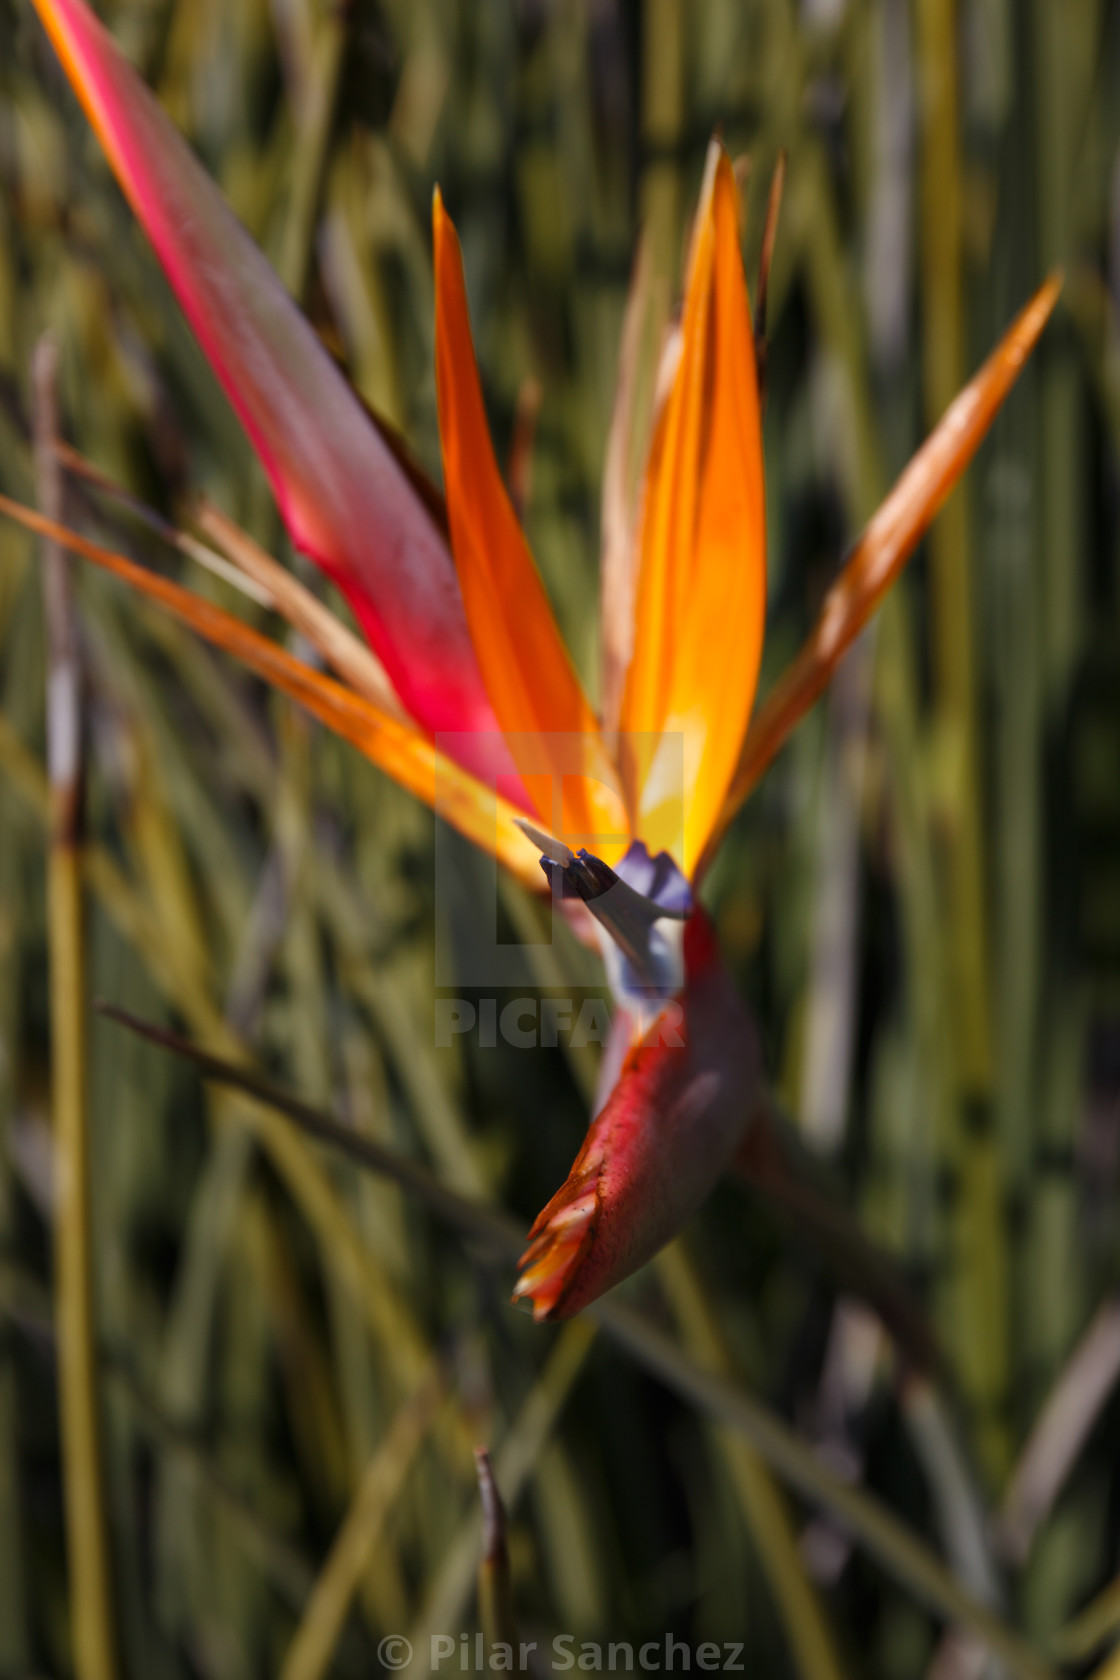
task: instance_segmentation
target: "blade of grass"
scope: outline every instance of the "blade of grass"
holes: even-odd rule
[[[506,465],[507,488],[519,522],[524,526],[532,488],[532,473],[537,424],[544,393],[539,380],[531,376],[523,380],[518,393],[513,430]]]
[[[538,1458],[557,1421],[594,1341],[595,1326],[583,1320],[575,1320],[561,1328],[538,1378],[495,1455],[494,1475],[507,1510],[514,1509]],[[415,1654],[405,1673],[416,1677],[428,1673],[432,1636],[459,1627],[475,1581],[482,1535],[479,1511],[476,1505],[455,1530],[442,1561],[428,1587],[419,1617],[409,1629],[408,1640]]]
[[[282,754],[277,830],[287,830],[287,849],[294,854],[287,872],[291,884],[281,923],[283,938],[277,954],[293,1002],[287,1031],[292,1071],[299,1087],[321,1102],[332,1092],[331,1027],[328,1015],[332,984],[325,964],[329,947],[318,921],[312,878],[318,871],[313,839],[313,733],[302,715],[286,707],[277,722]],[[330,1342],[350,1476],[345,1476],[341,1498],[349,1498],[351,1483],[360,1480],[385,1426],[386,1400],[376,1391],[380,1351],[367,1335],[360,1308],[337,1278],[325,1278]],[[384,1540],[363,1572],[362,1595],[374,1626],[402,1626],[405,1618],[404,1592],[394,1551]],[[354,1174],[339,1174],[338,1189],[375,1257],[385,1259],[388,1245],[362,1220],[363,1194],[373,1188],[368,1180],[354,1182]],[[398,1263],[389,1270],[396,1280],[408,1279],[408,1263]],[[387,1103],[384,1089],[372,1093],[371,1107]]]
[[[60,441],[56,443],[55,450],[59,460],[69,473],[81,479],[125,510],[172,548],[194,561],[262,606],[273,608],[274,602],[268,591],[235,566],[188,534],[179,530],[121,486],[72,446]]]
[[[300,301],[305,290],[313,246],[314,234],[342,66],[344,62],[350,15],[347,8],[328,3],[323,9],[316,33],[311,65],[305,70],[299,98],[295,103],[297,137],[287,211],[277,266],[278,274],[293,297]]]
[[[20,888],[29,843],[13,792],[5,787],[0,792],[0,1251],[9,1256],[17,1253],[17,1191],[12,1166],[21,1056],[22,1003],[21,962],[30,922]],[[22,1673],[30,1670],[29,1609],[19,1445],[20,1409],[15,1348],[9,1338],[0,1338],[0,1672]],[[6,1275],[0,1275],[0,1314],[8,1315],[14,1305],[15,1292]],[[8,670],[4,699],[10,705],[16,697],[12,671]],[[0,634],[10,631],[7,613],[0,613]]]
[[[222,1521],[235,1531],[245,1551],[292,1609],[300,1612],[311,1591],[315,1577],[306,1556],[275,1532],[258,1514],[241,1490],[235,1486],[200,1446],[194,1435],[179,1426],[151,1399],[125,1364],[110,1361],[107,1372],[126,1396],[138,1428],[160,1455],[190,1466],[201,1489],[214,1506]]]
[[[447,1182],[468,1195],[483,1196],[486,1182],[462,1120],[440,1077],[429,1038],[421,1032],[391,964],[371,962],[362,930],[366,924],[359,892],[349,889],[343,868],[321,871],[310,885],[317,898],[322,918],[336,943],[341,966],[352,995],[368,1011],[407,1096],[421,1136]]]
[[[941,1399],[929,1380],[919,1377],[904,1383],[901,1396],[903,1417],[933,1496],[937,1524],[944,1548],[958,1578],[982,1602],[999,1607],[1002,1595],[988,1540],[986,1514],[977,1497],[974,1482],[962,1460],[955,1436],[947,1424]]]
[[[768,290],[786,174],[787,154],[784,147],[778,155],[769,190],[759,265],[754,321],[755,352],[760,403],[764,411],[766,405],[768,344],[766,331]]]
[[[804,1569],[789,1509],[764,1462],[746,1440],[728,1429],[715,1429],[716,1440],[777,1605],[798,1673],[806,1680],[840,1680],[843,1671],[822,1604]],[[702,1364],[725,1375],[731,1374],[731,1361],[720,1324],[680,1238],[657,1257],[658,1276],[670,1302],[679,1332],[691,1355]]]
[[[86,1102],[85,958],[81,846],[80,680],[77,639],[67,563],[60,547],[47,539],[42,554],[48,657],[47,742],[51,815],[48,870],[48,925],[50,970],[52,1107],[57,1165],[55,1239],[60,1401],[74,1661],[79,1680],[111,1680],[115,1672],[115,1646],[99,1424],[93,1267],[94,1241],[90,1223],[90,1155]],[[45,337],[36,347],[34,361],[36,479],[38,499],[46,517],[57,522],[61,515],[61,474],[52,446],[57,433],[57,348]]]
[[[1060,1632],[1055,1642],[1055,1652],[1061,1662],[1078,1663],[1086,1661],[1106,1638],[1120,1630],[1120,1576],[1109,1583],[1105,1589]]]
[[[831,1283],[869,1304],[890,1334],[909,1368],[927,1374],[936,1372],[944,1361],[928,1320],[893,1258],[865,1235],[864,1230],[835,1194],[830,1194],[817,1182],[812,1157],[798,1142],[797,1134],[783,1119],[771,1100],[759,1106],[733,1167],[772,1216],[777,1215],[790,1227],[799,1242],[825,1264]]]
[[[842,1145],[851,1102],[858,988],[857,973],[861,903],[861,833],[866,773],[873,630],[870,626],[839,667],[827,699],[822,792],[815,841],[816,890],[798,1097],[798,1122],[815,1149],[834,1157]]]
[[[379,263],[364,259],[365,232],[378,186],[367,181],[362,150],[338,151],[332,163],[327,191],[327,208],[319,229],[318,256],[320,274],[347,351],[347,367],[363,401],[398,438],[404,430],[404,406],[396,347],[395,323]]]
[[[680,0],[643,0],[641,107],[643,137],[650,154],[641,181],[641,222],[647,230],[653,273],[676,282],[680,265],[682,220],[681,171],[676,152],[685,122],[684,54],[683,49],[686,9]]]
[[[950,892],[956,1033],[962,1080],[967,1091],[985,1097],[991,1081],[991,1050],[979,808],[977,804],[973,592],[967,507],[959,487],[945,502],[929,531],[933,658],[940,726],[951,736],[950,762],[956,775],[951,813]],[[933,430],[950,408],[965,378],[964,324],[961,295],[961,170],[957,82],[957,10],[954,0],[922,0],[916,8],[918,65],[921,79],[921,216],[923,332],[923,381],[927,425]],[[1000,1312],[988,1323],[988,1337],[1004,1315]]]
[[[1027,1560],[1037,1529],[1048,1516],[1120,1376],[1120,1298],[1113,1297],[1102,1305],[1063,1368],[1024,1445],[1004,1495],[995,1530],[1002,1553],[1020,1566]]]
[[[506,1533],[506,1512],[497,1484],[489,1450],[479,1446],[475,1451],[482,1519],[482,1541],[477,1582],[479,1618],[486,1647],[490,1649],[498,1642],[515,1648],[517,1643]]]
[[[1120,1680],[1120,1645],[1113,1650],[1113,1651],[1092,1673],[1090,1680]]]
[[[1007,1115],[1014,1139],[1029,1137],[1030,1188],[1018,1292],[1031,1306],[1021,1328],[1023,1387],[1036,1403],[1060,1377],[1094,1303],[1084,1289],[1093,1272],[1087,1268],[1089,1177],[1074,1166],[1087,1131],[1082,1095],[1090,1049],[1088,1026],[1101,1004],[1080,999],[1070,952],[1058,958],[1050,923],[1043,919],[1037,937],[1038,986],[1019,1016],[1020,1038],[1008,1050],[1033,1073],[1031,1110]],[[1032,592],[1037,613],[1023,702],[1033,708],[1031,747],[1039,768],[1029,820],[1035,825],[1036,878],[1022,886],[1045,904],[1057,791],[1047,774],[1055,718],[1078,716],[1073,702],[1098,638],[1097,595],[1088,581],[1083,467],[1098,427],[1085,394],[1085,366],[1073,334],[1057,338],[1036,373],[1030,444],[1022,459],[1029,486],[1027,513],[1029,568],[1018,589]],[[1082,251],[1116,249],[1114,185],[1101,195],[1092,223],[1084,220],[1082,183],[1086,146],[1091,146],[1093,86],[1098,81],[1110,113],[1115,76],[1114,17],[1097,5],[1080,0],[1063,8],[1060,18],[1041,0],[1022,13],[1022,39],[1028,50],[1030,117],[1016,130],[1035,194],[1023,217],[1042,262],[1066,261]],[[1100,1566],[1093,1542],[1093,1505],[1082,1503],[1070,1488],[1070,1500],[1036,1531],[1030,1568],[1028,1625],[1048,1639],[1068,1620],[1077,1583],[1093,1580]],[[1082,712],[1078,728],[1065,738],[1078,758],[1093,727]],[[1098,908],[1086,897],[1079,906],[1087,953]],[[1048,1157],[1069,1162],[1061,1172],[1040,1173],[1037,1164]],[[1074,780],[1079,804],[1087,783]]]
[[[369,1170],[390,1178],[423,1201],[432,1211],[466,1235],[505,1255],[524,1243],[524,1230],[516,1221],[443,1185],[424,1166],[337,1122],[328,1115],[286,1093],[247,1067],[243,1068],[194,1045],[176,1033],[144,1022],[112,1004],[98,1003],[99,1012],[146,1039],[194,1062],[203,1078],[246,1092],[292,1120],[307,1134],[338,1149]]]
[[[442,1385],[430,1371],[400,1408],[392,1424],[365,1469],[345,1517],[320,1572],[283,1661],[279,1680],[319,1680],[329,1669],[347,1615],[377,1541],[421,1445]]]
[[[963,487],[958,485],[931,524],[928,539],[935,723],[940,739],[943,772],[938,791],[945,863],[946,1004],[953,1047],[951,1061],[957,1117],[987,1113],[992,1094],[992,1050],[986,882],[977,737],[976,658],[970,528]],[[965,373],[965,325],[962,304],[962,170],[959,139],[957,6],[954,0],[921,0],[915,9],[921,99],[920,202],[923,326],[923,386],[927,424],[934,428],[951,408]],[[1005,1474],[1011,1442],[1003,1422],[1009,1397],[1008,1270],[1002,1158],[990,1127],[958,1125],[950,1146],[958,1159],[958,1193],[951,1218],[950,1244],[969,1259],[949,1278],[944,1322],[955,1349],[958,1377],[976,1416],[978,1457],[993,1479]]]

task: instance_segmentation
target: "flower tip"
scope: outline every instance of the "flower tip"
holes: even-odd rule
[[[515,816],[514,823],[538,850],[546,857],[563,868],[567,868],[574,862],[574,854],[564,843],[526,819]]]
[[[529,1232],[530,1242],[519,1262],[521,1273],[511,1298],[514,1305],[531,1302],[534,1320],[539,1323],[568,1316],[574,1286],[594,1240],[601,1203],[593,1174],[589,1183],[585,1174],[567,1182],[542,1212]]]
[[[1065,271],[1060,267],[1054,267],[1021,311],[1017,321],[1010,331],[1014,333],[1017,328],[1025,329],[1024,353],[1028,352],[1041,334],[1057,303],[1065,283]]]
[[[1048,323],[1060,296],[1065,282],[1065,270],[1055,267],[1023,307],[1005,337],[1004,343],[1009,343],[1020,364],[1030,354]]]
[[[483,1521],[483,1553],[485,1561],[494,1562],[505,1558],[506,1542],[506,1513],[495,1479],[489,1448],[480,1445],[473,1448]]]

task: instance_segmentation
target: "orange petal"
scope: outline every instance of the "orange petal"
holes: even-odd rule
[[[538,812],[546,826],[577,846],[586,845],[613,859],[624,849],[628,836],[625,808],[593,713],[572,666],[501,476],[492,448],[474,354],[459,242],[437,189],[433,206],[436,300],[436,372],[446,497],[453,549],[471,635],[489,698],[528,785],[546,773],[563,801],[559,813],[550,798]]]
[[[312,668],[216,605],[0,495],[0,512],[35,533],[47,536],[122,580],[301,705],[327,727],[348,742],[477,845],[493,855],[535,892],[543,888],[538,852],[516,826],[517,809],[440,752],[420,730],[406,720],[389,715],[363,696]]]
[[[960,392],[929,438],[909,463],[859,539],[835,585],[830,589],[813,632],[761,707],[749,731],[720,820],[707,848],[705,867],[735,813],[798,722],[826,686],[841,658],[866,624],[973,457],[1044,328],[1060,293],[1063,278],[1056,274],[1048,278],[1014,322],[972,381]]]
[[[651,850],[669,849],[689,874],[694,869],[724,802],[745,733],[756,688],[765,616],[765,512],[761,432],[751,316],[739,245],[738,198],[732,166],[725,152],[714,142],[693,236],[678,363],[672,389],[658,422],[648,468],[641,540],[634,651],[623,698],[621,757],[634,826]]]

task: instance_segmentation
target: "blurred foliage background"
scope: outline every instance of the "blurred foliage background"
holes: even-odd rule
[[[771,605],[764,688],[799,644],[850,540],[933,422],[1052,264],[1066,268],[1065,300],[976,463],[887,606],[739,818],[707,894],[784,1105],[866,1232],[893,1255],[928,1312],[946,1355],[937,1393],[907,1378],[881,1326],[765,1200],[724,1184],[672,1253],[626,1291],[694,1360],[723,1366],[854,1487],[881,1498],[1044,1658],[1092,1672],[1119,1624],[1120,1452],[1117,1178],[1120,1174],[1120,8],[1106,0],[424,0],[115,0],[98,8],[364,394],[437,473],[428,207],[436,180],[460,229],[489,412],[501,456],[540,395],[525,514],[532,545],[577,661],[595,688],[599,490],[630,264],[644,225],[666,317],[710,133],[747,157],[745,260],[754,286],[767,189],[780,148],[790,160],[771,289],[766,439]],[[94,1310],[117,1673],[153,1680],[376,1673],[384,1634],[408,1634],[426,1671],[426,1632],[475,1629],[478,1513],[471,1445],[490,1441],[509,1514],[510,1567],[521,1638],[662,1639],[741,1641],[750,1675],[978,1675],[984,1662],[829,1513],[786,1497],[743,1438],[716,1426],[588,1325],[542,1330],[508,1309],[509,1265],[484,1264],[402,1191],[316,1153],[276,1120],[97,1017],[89,1020]],[[460,846],[460,891],[434,893],[432,818],[352,754],[108,579],[76,572],[85,744],[87,999],[107,998],[261,1065],[287,1086],[527,1221],[565,1175],[585,1127],[594,1050],[433,1045],[434,958],[480,939],[476,861]],[[286,547],[267,489],[25,1],[0,0],[0,489],[32,501],[31,349],[48,327],[59,345],[62,431],[106,472],[167,515],[202,489],[280,554]],[[4,525],[0,546],[0,1675],[74,1672],[52,1297],[51,1017],[47,959],[42,586],[32,544]],[[231,604],[225,586],[163,551],[114,503],[71,481],[66,517]],[[554,945],[526,946],[526,990],[595,996],[595,965],[557,930]],[[507,939],[532,938],[538,911],[511,889],[501,901]]]

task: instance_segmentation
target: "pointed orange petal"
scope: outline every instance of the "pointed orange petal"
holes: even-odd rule
[[[636,611],[635,648],[624,692],[620,751],[636,829],[652,850],[668,849],[691,873],[721,809],[739,754],[755,693],[765,617],[765,512],[761,433],[751,316],[739,245],[737,190],[729,157],[713,143],[702,201],[696,215],[677,371],[655,435],[647,476]]]
[[[553,775],[556,793],[563,792],[561,821],[551,806],[538,812],[547,827],[604,855],[623,849],[627,832],[625,809],[593,713],[571,663],[502,479],[492,448],[473,347],[459,242],[437,189],[433,205],[436,300],[436,366],[439,415],[449,527],[471,635],[491,703],[527,780],[545,772]],[[612,849],[607,836],[621,842]]]
[[[0,511],[27,529],[50,538],[116,576],[294,700],[484,850],[492,854],[535,892],[543,889],[538,850],[516,826],[517,809],[448,758],[413,724],[387,713],[361,695],[312,668],[216,605],[0,495]]]
[[[827,685],[841,657],[862,630],[973,457],[1042,332],[1059,296],[1063,279],[1057,273],[1048,278],[1013,323],[972,381],[961,391],[872,518],[826,598],[813,632],[761,707],[749,731],[720,820],[706,851],[705,866],[733,816],[797,723]]]

